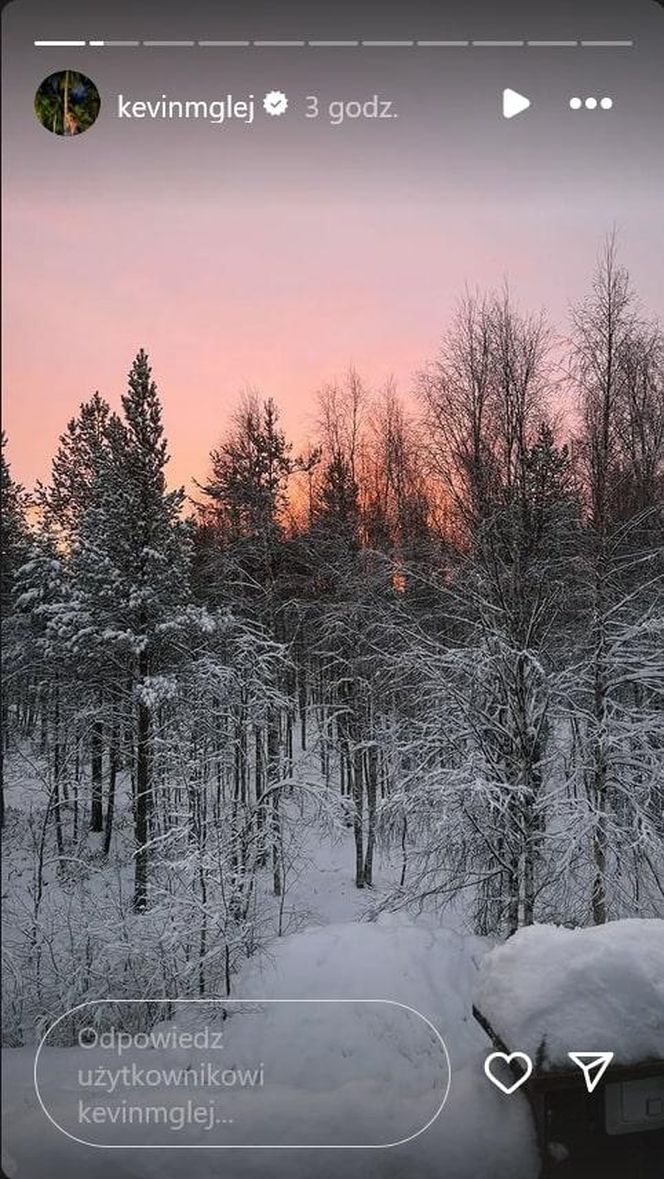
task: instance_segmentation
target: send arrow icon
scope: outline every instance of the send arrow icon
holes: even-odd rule
[[[585,1083],[588,1093],[592,1093],[600,1082],[612,1060],[614,1056],[614,1052],[569,1052],[568,1057],[583,1071]]]
[[[512,89],[507,88],[502,91],[502,112],[504,117],[509,119],[521,113],[530,107],[531,101],[527,97]]]

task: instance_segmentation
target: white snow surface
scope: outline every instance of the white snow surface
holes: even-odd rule
[[[475,993],[475,1003],[508,1047],[535,1056],[540,1045],[545,1042],[544,1067],[570,1067],[567,1052],[612,1051],[616,1063],[628,1064],[664,1057],[664,919],[626,919],[595,927],[576,929],[540,924],[522,929],[482,958]]]
[[[46,1121],[31,1087],[32,1052],[24,1048],[4,1052],[7,1127],[5,1137],[11,1179],[47,1179],[43,1160],[48,1159],[48,1179],[135,1179],[206,1179],[220,1174],[235,1179],[312,1179],[421,1179],[535,1179],[538,1169],[533,1128],[526,1100],[520,1093],[507,1098],[487,1082],[481,1067],[490,1043],[471,1015],[470,1000],[479,961],[488,946],[483,940],[390,917],[374,923],[352,922],[308,929],[279,940],[269,957],[250,963],[233,990],[237,998],[384,998],[408,1004],[430,1020],[445,1039],[452,1065],[451,1091],[443,1112],[424,1134],[403,1145],[372,1151],[333,1150],[227,1151],[104,1151],[72,1143]],[[230,1018],[225,1032],[229,1055],[259,1052],[264,1061],[290,1053],[287,1070],[295,1080],[308,1059],[330,1051],[331,1021],[317,1019],[315,1004],[304,1008],[297,1037],[285,1040],[283,1021]],[[66,1110],[73,1096],[64,1080],[74,1072],[68,1054],[82,1054],[80,1049],[53,1049],[45,1065],[50,1077],[51,1111],[57,1119],[59,1101]],[[373,1020],[358,1026],[358,1058],[372,1052],[376,1072],[381,1073],[381,1053],[394,1060],[394,1042],[383,1045]],[[292,1112],[292,1099],[277,1088],[274,1094],[275,1118]],[[382,1030],[390,1037],[398,1032],[396,1022]],[[357,1095],[358,1115],[361,1110],[361,1088]]]

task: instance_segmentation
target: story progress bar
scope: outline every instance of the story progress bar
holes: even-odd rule
[[[165,48],[310,48],[455,48],[463,47],[484,48],[512,48],[516,47],[541,48],[633,48],[635,43],[632,39],[616,40],[517,40],[375,40],[320,40],[116,40],[61,40],[34,40],[34,46],[40,48],[128,48],[132,47]]]

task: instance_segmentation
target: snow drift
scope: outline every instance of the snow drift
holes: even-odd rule
[[[504,944],[492,950],[481,962],[475,994],[475,1004],[508,1047],[528,1053],[534,1060],[543,1045],[543,1068],[569,1065],[567,1054],[571,1051],[613,1051],[615,1062],[625,1065],[664,1057],[664,919],[626,919],[591,928],[575,929],[539,924],[520,930]]]

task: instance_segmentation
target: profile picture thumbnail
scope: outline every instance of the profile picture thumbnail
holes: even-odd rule
[[[95,122],[99,113],[101,102],[99,93],[94,82],[85,75],[75,70],[62,70],[46,77],[37,90],[35,97],[35,111],[38,119],[47,130],[59,136],[75,136],[87,131]]]

